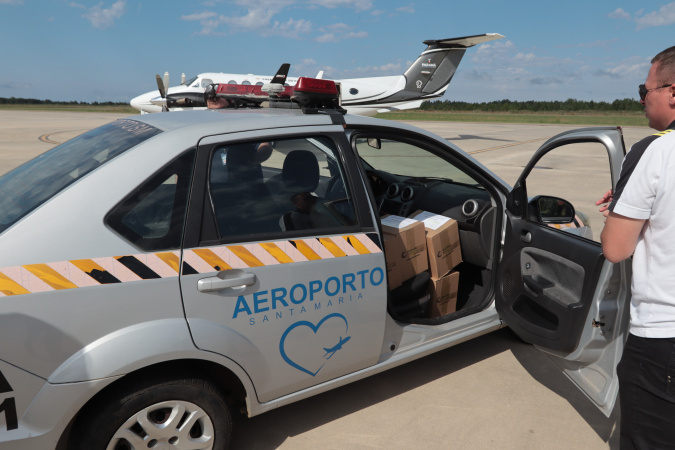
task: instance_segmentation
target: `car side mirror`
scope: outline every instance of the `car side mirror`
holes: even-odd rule
[[[381,140],[378,138],[367,138],[367,142],[368,146],[369,146],[376,149],[381,149]]]
[[[541,223],[548,224],[565,224],[573,222],[575,218],[575,210],[571,203],[561,198],[549,196],[537,196],[529,201],[528,214],[531,220]]]

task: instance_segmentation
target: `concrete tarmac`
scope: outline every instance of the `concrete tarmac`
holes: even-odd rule
[[[508,329],[503,329],[374,376],[256,417],[237,421],[233,448],[260,449],[405,449],[414,448],[437,449],[618,449],[618,423],[620,415],[618,402],[610,418],[606,418],[559,370],[547,355],[522,342]],[[550,136],[579,126],[497,124],[440,122],[408,122],[444,137],[469,153],[511,185],[536,149]],[[81,133],[126,115],[89,113],[0,111],[0,174]],[[578,199],[595,200],[609,187],[607,178],[595,176],[598,169],[583,158],[575,158],[558,173],[575,176],[574,181],[559,184],[576,207]],[[626,127],[623,132],[627,147],[654,131],[641,127]],[[602,226],[592,205],[585,210],[593,221],[596,234]]]

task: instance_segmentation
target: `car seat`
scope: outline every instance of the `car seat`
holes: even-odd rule
[[[280,188],[283,207],[288,210],[282,217],[279,222],[282,229],[290,231],[295,230],[313,228],[312,221],[310,217],[314,214],[305,214],[297,210],[291,199],[297,194],[313,195],[318,186],[320,177],[318,160],[312,152],[305,150],[295,150],[288,153],[283,164],[281,176],[281,184]]]
[[[263,182],[262,169],[259,162],[255,159],[256,153],[254,144],[239,144],[227,147],[224,162],[218,160],[223,157],[218,152],[214,153],[212,164],[210,185],[215,211],[218,221],[221,237],[226,236],[265,233],[279,231],[278,218],[281,212],[268,189]],[[217,175],[216,167],[220,167],[227,172],[226,183],[218,183],[225,178]]]

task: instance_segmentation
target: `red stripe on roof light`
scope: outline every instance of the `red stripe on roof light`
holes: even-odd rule
[[[226,84],[219,84],[217,90],[217,94],[233,94],[244,95],[248,94],[265,95],[262,91],[261,86],[255,85]]]
[[[295,86],[295,92],[303,92],[316,93],[337,95],[337,89],[334,81],[330,80],[316,79],[312,78],[300,77],[297,82]]]

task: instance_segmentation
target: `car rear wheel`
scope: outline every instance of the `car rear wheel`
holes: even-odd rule
[[[115,389],[89,406],[82,414],[82,418],[71,437],[76,443],[75,448],[94,450],[136,450],[145,449],[178,450],[227,449],[232,432],[232,417],[228,405],[216,386],[206,380],[180,379],[160,382],[155,384],[143,383],[124,389]]]

